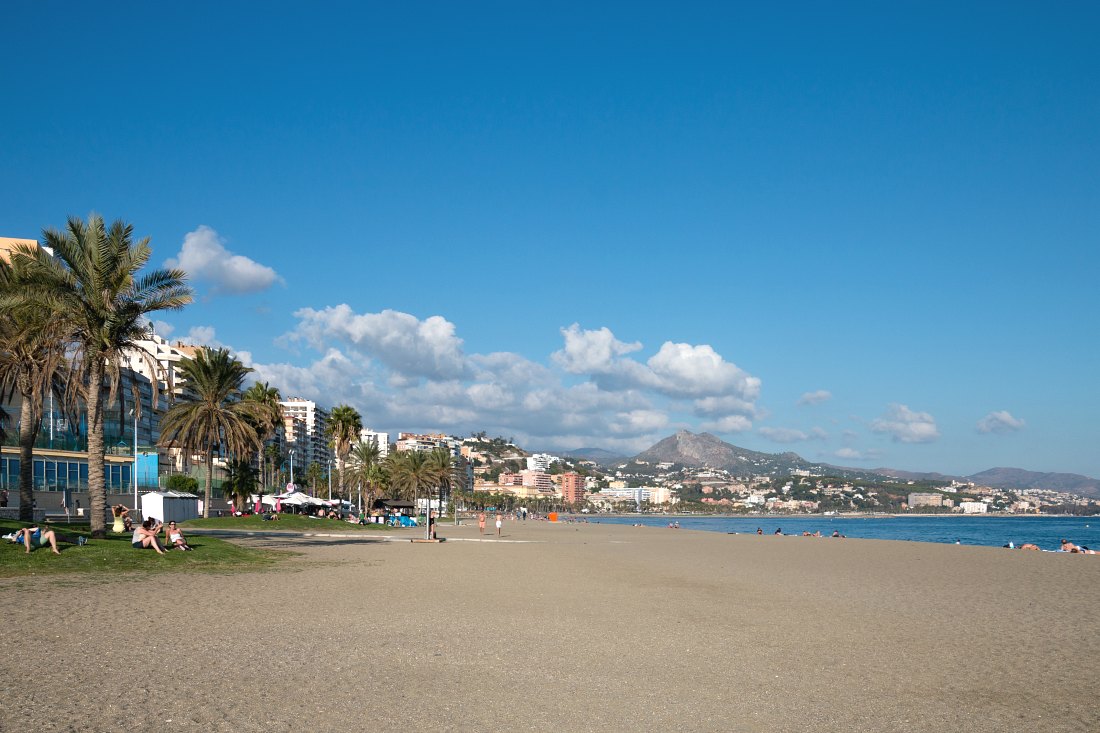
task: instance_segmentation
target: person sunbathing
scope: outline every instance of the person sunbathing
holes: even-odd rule
[[[60,554],[57,543],[58,539],[55,531],[48,529],[44,530],[37,526],[20,529],[16,534],[16,542],[22,542],[25,547],[25,553],[30,553],[34,547],[39,547],[50,546],[53,554]]]
[[[1040,551],[1041,549],[1039,546],[1033,543],[1025,543],[1021,545],[1019,549],[1023,550],[1027,550]]]
[[[154,519],[149,518],[144,521],[141,526],[134,530],[132,538],[132,546],[136,549],[154,549],[158,554],[163,555],[164,553],[158,541],[158,533],[161,527]]]
[[[172,521],[164,528],[166,539],[166,546],[173,546],[183,551],[190,551],[193,549],[186,541],[181,529],[178,526],[176,522]]]

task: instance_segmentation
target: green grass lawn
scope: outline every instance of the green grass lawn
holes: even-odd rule
[[[359,525],[340,520],[315,518],[304,515],[282,513],[278,521],[264,521],[262,516],[254,515],[236,517],[232,516],[190,520],[181,524],[186,535],[187,528],[257,530],[274,531],[278,530],[300,532],[377,532],[392,531],[392,528],[376,524]]]
[[[131,545],[131,534],[115,534],[108,532],[108,538],[101,540],[90,540],[87,545],[80,546],[59,542],[60,555],[53,554],[49,547],[37,548],[27,555],[23,545],[0,541],[0,577],[73,574],[102,575],[125,573],[251,570],[270,566],[287,555],[282,552],[245,548],[211,537],[196,536],[188,537],[189,544],[195,548],[191,553],[167,549],[163,557],[150,550],[135,550]],[[89,536],[88,525],[57,525],[58,535]],[[0,535],[9,534],[26,525],[20,522],[0,519]]]

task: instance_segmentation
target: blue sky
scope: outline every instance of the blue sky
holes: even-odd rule
[[[1100,475],[1097,446],[1100,187],[1100,12],[1094,4],[758,4],[323,3],[255,5],[13,2],[2,11],[6,27],[25,42],[0,61],[5,114],[0,119],[0,236],[31,236],[93,211],[129,221],[153,242],[155,260],[187,268],[198,295],[194,306],[159,318],[162,335],[230,347],[284,393],[357,406],[374,429],[501,433],[535,449],[597,446],[630,454],[681,428],[710,431],[740,446],[847,465],[970,474],[996,465]]]

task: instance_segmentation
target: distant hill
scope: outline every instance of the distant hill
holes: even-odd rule
[[[662,440],[636,456],[634,460],[652,463],[671,463],[694,467],[708,467],[724,469],[737,476],[766,475],[780,475],[799,469],[809,469],[820,465],[810,463],[794,453],[771,454],[748,450],[725,442],[709,433],[696,434],[682,430]]]
[[[602,449],[589,447],[564,452],[564,457],[592,461],[598,465],[608,467],[616,465],[628,460],[626,456]]]
[[[997,488],[1014,489],[1046,489],[1083,495],[1093,497],[1100,497],[1100,480],[1077,474],[1034,472],[1016,468],[997,467],[966,477],[967,480],[980,484]]]

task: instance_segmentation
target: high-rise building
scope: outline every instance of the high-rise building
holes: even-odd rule
[[[563,500],[566,504],[580,504],[584,502],[585,498],[585,482],[583,477],[574,472],[568,472],[561,475],[561,489]]]
[[[326,433],[329,412],[313,401],[298,397],[293,397],[280,402],[284,413],[284,425],[288,450],[295,450],[295,463],[303,472],[310,463],[319,463],[327,472],[332,453]],[[295,426],[295,421],[304,425],[304,436]]]

